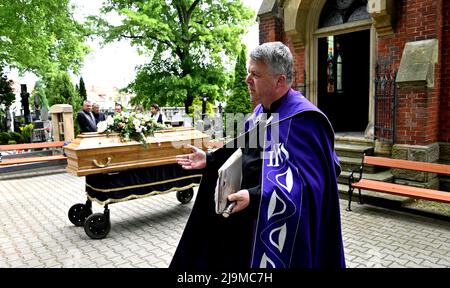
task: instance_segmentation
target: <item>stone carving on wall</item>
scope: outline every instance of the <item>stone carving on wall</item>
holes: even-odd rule
[[[376,28],[377,32],[380,36],[392,34],[394,33],[393,28],[394,19],[395,13],[395,5],[394,0],[368,0],[368,11],[373,20],[374,26]]]

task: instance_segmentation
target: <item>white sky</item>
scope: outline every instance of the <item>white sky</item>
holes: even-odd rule
[[[87,89],[91,86],[110,87],[124,87],[134,79],[135,75],[135,66],[146,62],[146,57],[138,55],[137,50],[125,41],[111,43],[102,48],[98,45],[99,40],[89,43],[93,51],[86,56],[84,64],[80,74],[83,78]],[[75,18],[80,21],[83,21],[84,17],[96,13],[101,6],[102,0],[71,0],[71,3],[76,4]],[[258,45],[259,40],[258,25],[255,20],[255,24],[249,29],[249,33],[243,38],[249,51]],[[21,77],[15,73],[8,73],[8,77],[18,81],[22,84],[26,84],[30,93],[37,78],[29,73]],[[243,0],[244,4],[252,8],[257,12],[263,0]],[[75,76],[74,81],[78,83],[79,76]]]

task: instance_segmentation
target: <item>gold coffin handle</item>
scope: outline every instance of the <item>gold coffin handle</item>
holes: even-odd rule
[[[112,157],[108,157],[106,163],[104,164],[99,164],[97,160],[95,158],[93,161],[94,165],[99,168],[103,168],[107,167],[110,163],[112,159]]]

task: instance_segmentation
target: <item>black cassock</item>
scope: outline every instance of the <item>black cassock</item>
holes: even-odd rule
[[[250,268],[252,244],[255,223],[259,206],[261,172],[262,162],[260,145],[252,143],[258,138],[259,125],[212,153],[207,155],[207,165],[203,172],[203,176],[191,214],[188,220],[184,231],[169,268],[184,270],[207,268],[212,269],[240,269]],[[242,164],[243,177],[242,178],[241,189],[248,189],[250,193],[250,206],[240,212],[231,214],[229,219],[215,213],[214,193],[220,167],[237,148],[225,148],[228,146],[241,147],[243,153]],[[246,145],[239,145],[242,141]]]

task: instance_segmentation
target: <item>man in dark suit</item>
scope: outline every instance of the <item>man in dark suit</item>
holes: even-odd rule
[[[92,106],[92,113],[94,117],[96,124],[97,124],[102,121],[105,121],[106,119],[106,117],[104,113],[100,111],[100,105],[97,103],[93,103]]]
[[[96,122],[94,116],[91,111],[92,107],[92,103],[88,100],[83,101],[83,106],[82,111],[79,112],[77,116],[77,122],[81,133],[86,132],[96,132],[97,130]]]

